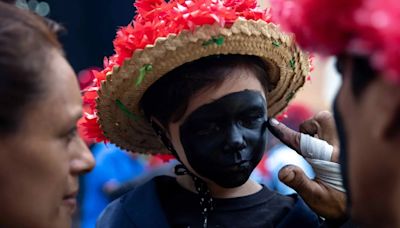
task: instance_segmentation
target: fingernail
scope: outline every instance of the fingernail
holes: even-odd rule
[[[289,183],[294,180],[295,176],[295,172],[291,170],[287,170],[284,175],[282,179],[283,182],[288,183]]]
[[[274,118],[270,118],[270,124],[273,126],[277,126],[279,123],[279,121]]]

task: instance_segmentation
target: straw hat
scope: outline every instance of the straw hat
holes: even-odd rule
[[[254,1],[231,2],[219,0],[197,0],[184,2],[172,1],[168,3],[160,2],[151,4],[145,1],[139,1],[135,4],[139,14],[133,23],[119,30],[114,45],[117,53],[106,61],[106,68],[101,72],[95,72],[97,82],[95,86],[85,92],[84,101],[91,103],[92,112],[86,114],[84,126],[87,130],[88,135],[99,140],[108,140],[124,149],[136,152],[147,153],[170,153],[160,141],[139,106],[139,101],[146,90],[158,79],[173,69],[183,64],[211,55],[218,55],[237,54],[258,56],[264,60],[269,68],[269,80],[277,84],[267,95],[269,116],[274,116],[284,109],[296,93],[303,85],[310,70],[309,56],[299,49],[290,35],[282,33],[277,25],[271,22],[267,12],[257,8]],[[152,39],[144,34],[153,35]],[[148,30],[142,28],[149,25]]]

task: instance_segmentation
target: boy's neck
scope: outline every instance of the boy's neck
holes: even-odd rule
[[[254,181],[250,179],[248,179],[243,185],[233,188],[224,188],[218,185],[213,182],[208,181],[207,184],[213,198],[234,198],[246,196],[251,195],[261,190],[262,186]],[[177,179],[178,184],[179,184],[184,188],[192,192],[196,192],[193,180],[189,175],[186,175],[182,176],[178,176]]]

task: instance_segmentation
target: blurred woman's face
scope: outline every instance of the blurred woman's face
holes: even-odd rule
[[[71,227],[71,217],[77,205],[76,196],[79,188],[78,176],[84,172],[91,170],[94,165],[94,160],[89,150],[76,133],[76,124],[82,113],[82,107],[79,88],[73,71],[68,63],[56,50],[49,51],[50,58],[48,62],[44,64],[43,74],[39,79],[44,91],[39,97],[26,107],[23,117],[20,121],[20,127],[16,133],[0,139],[0,180],[1,184],[0,191],[0,227]]]
[[[178,122],[169,124],[169,130],[171,141],[181,160],[188,169],[206,181],[211,181],[224,188],[231,188],[240,186],[247,181],[253,169],[257,166],[265,150],[266,140],[267,107],[263,88],[253,73],[245,69],[238,68],[233,70],[225,81],[219,86],[206,89],[199,92],[189,102],[187,110],[183,117]]]
[[[350,199],[350,206],[352,218],[361,227],[399,227],[400,209],[400,146],[399,135],[395,133],[397,129],[391,120],[398,120],[396,106],[398,101],[398,85],[389,83],[384,76],[378,75],[365,87],[357,97],[354,91],[354,84],[359,83],[352,73],[353,64],[349,59],[343,75],[343,82],[336,98],[336,111],[335,115],[337,128],[341,130],[339,136],[341,144],[341,165],[345,167],[342,172],[348,180],[349,188],[347,192]]]

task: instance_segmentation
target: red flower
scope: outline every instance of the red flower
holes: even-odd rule
[[[294,33],[299,44],[307,49],[318,52],[322,54],[332,54],[347,53],[368,56],[372,66],[379,71],[385,72],[384,76],[390,80],[400,85],[400,64],[397,63],[400,56],[400,31],[399,27],[400,21],[400,5],[398,0],[301,0],[294,1],[279,0],[272,0],[273,6],[273,18],[285,28]]]
[[[273,6],[272,10],[273,18],[282,26],[295,34],[296,38],[300,45],[312,51],[317,50],[325,54],[336,54],[346,47],[353,32],[353,24],[352,17],[354,10],[358,8],[362,2],[361,0],[299,0],[295,1],[277,0],[272,0]]]
[[[171,154],[158,154],[154,155],[154,156],[160,159],[165,163],[169,162],[171,160],[176,158]]]
[[[88,89],[87,89],[82,97],[83,101],[83,104],[92,104],[94,103],[96,98],[98,97],[97,93],[98,89],[97,87],[92,87]]]
[[[88,138],[91,138],[96,140],[96,142],[108,141],[106,137],[104,135],[102,130],[97,122],[98,118],[96,114],[92,114],[86,113],[85,112],[84,117],[82,117],[80,121],[81,123],[80,127],[82,127],[84,128],[84,132]]]
[[[230,7],[234,9],[235,11],[239,12],[243,12],[248,10],[249,9],[254,9],[257,5],[257,1],[255,0],[227,0],[224,2],[224,6],[226,7]]]

